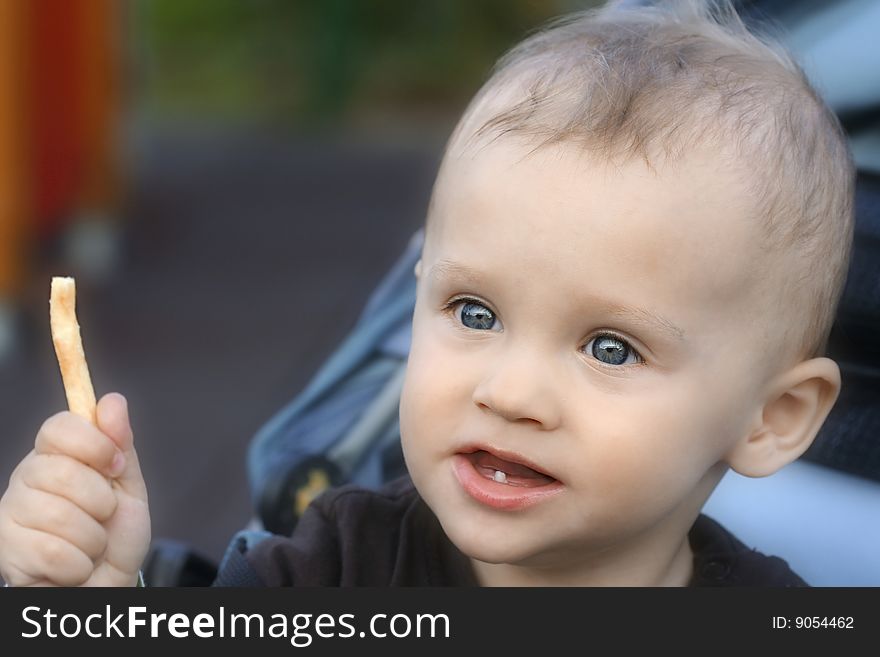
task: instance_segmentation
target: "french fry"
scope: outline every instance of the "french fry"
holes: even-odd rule
[[[50,306],[50,324],[53,342],[61,373],[69,410],[88,420],[96,425],[96,399],[82,345],[80,331],[75,312],[75,279],[67,277],[53,277],[51,283]]]

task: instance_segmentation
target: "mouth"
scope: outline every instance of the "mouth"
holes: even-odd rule
[[[532,488],[544,486],[552,483],[557,480],[541,470],[518,455],[507,453],[498,453],[476,448],[472,451],[466,451],[461,453],[472,465],[477,472],[486,478],[496,482],[516,487],[525,487]]]
[[[562,483],[518,454],[494,449],[490,451],[482,447],[473,447],[457,452],[452,459],[453,473],[464,491],[472,498],[481,504],[497,509],[512,511],[532,506],[562,491],[564,487]]]

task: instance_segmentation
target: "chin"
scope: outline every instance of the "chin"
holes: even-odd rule
[[[524,546],[522,531],[526,527],[513,528],[510,523],[517,520],[512,517],[494,517],[494,512],[480,512],[458,487],[450,468],[442,467],[438,470],[414,468],[410,474],[423,499],[439,521],[444,532],[451,542],[464,554],[470,558],[491,564],[512,563],[527,561],[534,557],[535,546],[527,539]]]
[[[444,518],[438,516],[447,536],[460,551],[470,558],[490,564],[510,564],[528,562],[533,556],[533,547],[511,542],[509,533],[495,532],[480,523],[460,523],[460,515],[457,522],[447,523]]]
[[[488,543],[484,540],[472,537],[460,541],[450,536],[450,540],[468,557],[485,563],[494,564],[507,564],[519,562],[518,554],[508,546]]]

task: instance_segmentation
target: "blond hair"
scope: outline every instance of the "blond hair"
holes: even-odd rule
[[[490,77],[471,102],[450,139],[447,153],[457,144],[515,135],[534,141],[537,148],[554,143],[574,143],[611,160],[641,157],[648,164],[661,158],[674,161],[699,144],[709,142],[725,144],[751,172],[747,185],[764,228],[764,248],[770,256],[783,256],[791,266],[781,278],[772,306],[782,317],[780,339],[799,358],[823,355],[847,274],[853,227],[854,166],[843,129],[789,53],[775,39],[749,31],[728,0],[672,0],[651,7],[621,7],[615,4],[562,17],[522,41],[500,59]]]

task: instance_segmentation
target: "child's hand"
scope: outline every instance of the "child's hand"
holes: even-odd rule
[[[150,523],[146,489],[134,447],[125,398],[117,394],[108,394],[99,401],[97,408],[98,429],[72,412],[61,412],[48,419],[38,432],[34,448],[11,474],[9,486],[0,502],[0,575],[11,586],[49,585],[62,586],[133,586],[150,543]]]

